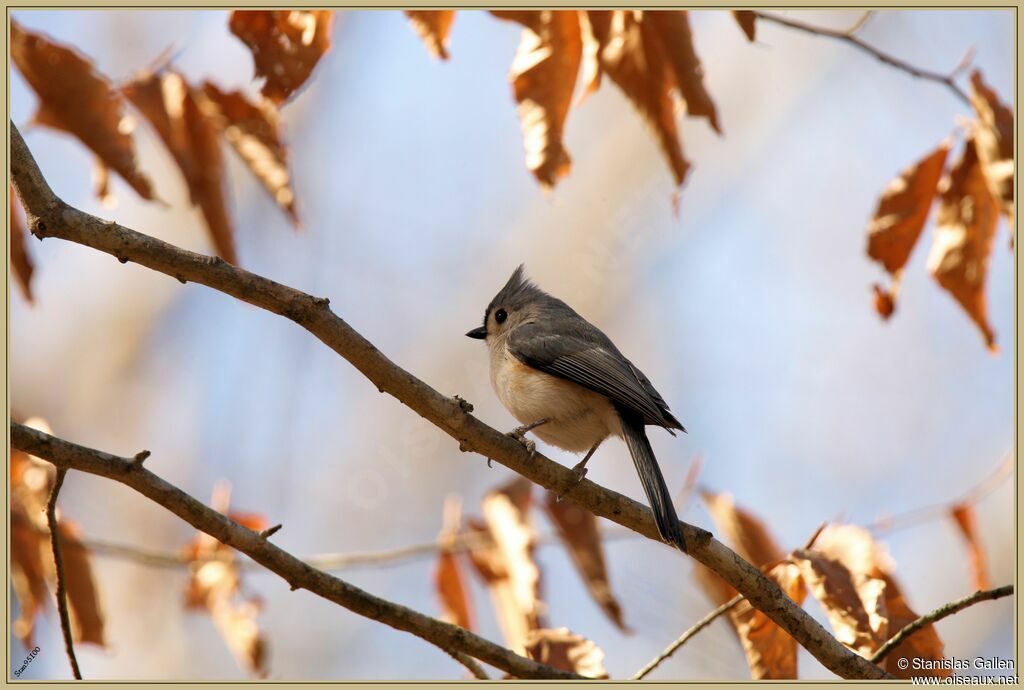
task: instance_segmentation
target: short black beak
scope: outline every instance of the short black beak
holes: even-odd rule
[[[465,334],[468,337],[482,340],[486,338],[487,332],[485,326],[481,326],[471,330]]]

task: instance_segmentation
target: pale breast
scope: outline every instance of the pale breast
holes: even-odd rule
[[[490,370],[492,385],[502,403],[516,419],[525,425],[549,417],[552,421],[537,428],[532,432],[542,441],[571,452],[579,453],[590,449],[594,444],[612,434],[622,435],[617,413],[607,398],[572,382],[549,375],[522,363],[500,343],[492,349]]]

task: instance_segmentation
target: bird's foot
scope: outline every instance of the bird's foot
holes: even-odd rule
[[[508,436],[519,441],[527,450],[532,458],[536,451],[536,445],[534,441],[525,438],[526,433],[538,427],[551,421],[549,417],[531,423],[522,425],[505,434]]]
[[[585,462],[581,462],[572,468],[572,471],[577,475],[576,484],[579,484],[586,476],[588,471],[585,465]]]
[[[505,434],[508,436],[520,442],[527,450],[531,459],[534,455],[536,451],[536,446],[535,442],[529,439],[525,438],[519,430],[517,429]]]
[[[587,474],[586,461],[583,461],[572,468],[572,472],[576,475],[576,479],[563,491],[557,495],[556,499],[559,503],[563,499],[566,494],[571,491],[583,481]]]

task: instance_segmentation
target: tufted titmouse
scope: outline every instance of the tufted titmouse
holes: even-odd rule
[[[526,278],[521,264],[487,307],[483,325],[465,333],[468,337],[485,340],[490,350],[490,379],[500,401],[523,425],[510,433],[521,440],[527,431],[533,431],[542,441],[571,452],[587,454],[574,468],[581,480],[586,472],[585,465],[603,441],[613,434],[625,440],[653,511],[662,539],[686,552],[686,546],[670,494],[646,434],[645,425],[661,426],[674,436],[673,429],[685,431],[647,377],[624,356],[604,333],[581,317],[567,304],[544,292]]]

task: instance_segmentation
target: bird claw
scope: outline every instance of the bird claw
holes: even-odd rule
[[[576,480],[565,490],[556,496],[556,502],[561,502],[566,494],[580,484],[586,476],[588,471],[583,462],[573,467],[572,471],[576,476]]]
[[[510,437],[519,441],[526,448],[529,453],[529,457],[532,459],[536,451],[536,445],[534,441],[525,438],[526,433],[538,427],[551,421],[550,418],[545,418],[529,424],[524,424],[514,429],[506,434]]]
[[[520,442],[527,450],[531,459],[535,454],[536,450],[536,446],[535,442],[529,439],[525,438],[525,433],[530,429],[526,428],[530,425],[525,425],[516,428],[506,434],[508,436]]]

